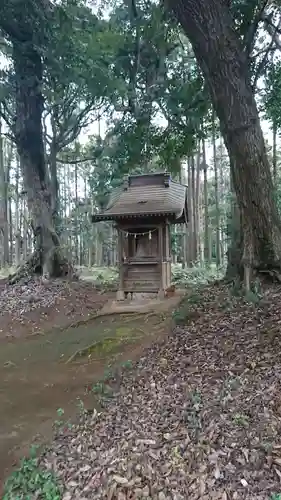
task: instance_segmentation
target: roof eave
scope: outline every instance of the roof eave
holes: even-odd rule
[[[176,212],[172,211],[166,211],[164,212],[146,212],[148,213],[141,212],[143,213],[125,214],[114,213],[108,214],[104,213],[100,214],[93,214],[91,217],[91,221],[94,223],[102,221],[116,220],[125,219],[143,219],[147,217],[161,217],[170,216],[175,217],[175,221],[176,219]]]

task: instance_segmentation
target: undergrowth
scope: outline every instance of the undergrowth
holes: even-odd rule
[[[192,286],[204,285],[223,278],[225,271],[222,267],[218,269],[214,265],[208,266],[196,263],[191,267],[184,268],[179,264],[172,266],[172,280],[176,285],[184,287]]]
[[[191,267],[187,267],[183,269],[181,264],[172,265],[172,282],[185,288],[186,286],[210,283],[215,280],[223,277],[225,270],[222,266],[218,270],[214,264],[207,266],[205,264],[195,263]],[[118,266],[114,267],[101,267],[95,266],[91,267],[81,266],[77,266],[80,276],[82,280],[94,282],[97,286],[112,287],[117,286],[118,282]],[[15,267],[8,267],[0,269],[0,278],[4,278],[15,271]]]
[[[182,268],[181,264],[172,265],[172,282],[180,287],[185,287],[210,283],[215,280],[220,279],[223,277],[225,270],[224,268],[217,269],[215,265],[208,266],[195,263],[192,267]],[[98,285],[111,286],[117,285],[118,279],[118,267],[94,267],[90,268],[82,267],[80,268],[81,278],[88,281],[92,281]]]
[[[39,498],[42,500],[61,500],[62,496],[61,491],[58,485],[55,477],[51,471],[41,470],[38,466],[38,460],[36,455],[37,449],[36,447],[32,447],[30,451],[30,455],[22,460],[19,468],[12,473],[5,483],[3,500],[31,500],[34,498]]]

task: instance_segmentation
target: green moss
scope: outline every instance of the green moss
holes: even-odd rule
[[[116,329],[116,336],[120,338],[129,337],[132,333],[132,328],[126,326],[126,327],[123,326]]]

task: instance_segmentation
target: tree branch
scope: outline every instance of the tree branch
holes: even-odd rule
[[[140,41],[141,43],[140,37],[139,18],[136,4],[135,0],[131,0],[130,4],[131,10],[131,21],[132,27],[135,27],[136,32],[135,37],[134,60],[132,65],[130,65],[130,77],[128,93],[128,109],[131,113],[135,113],[136,103],[136,82],[140,64]]]
[[[259,23],[261,22],[263,18],[264,12],[268,4],[269,0],[263,0],[260,7],[257,11],[251,24],[244,38],[244,42],[245,52],[248,59],[253,49],[253,48],[255,36],[256,35]]]
[[[279,38],[279,34],[281,37],[281,18],[280,18],[277,26],[275,26],[270,17],[271,16],[264,16],[263,19],[267,33],[271,36],[273,41],[279,50],[281,50],[281,39]]]
[[[56,160],[58,163],[65,164],[70,164],[68,165],[75,164],[84,163],[90,161],[94,161],[94,158],[92,157],[84,158],[83,158],[76,160],[67,160],[69,159],[64,160],[59,158],[56,158]]]
[[[262,59],[258,65],[257,69],[255,73],[254,80],[252,85],[253,91],[255,91],[257,84],[257,82],[262,73],[265,68],[267,62],[268,56],[273,47],[274,41],[274,39],[272,38],[270,43],[267,48]]]

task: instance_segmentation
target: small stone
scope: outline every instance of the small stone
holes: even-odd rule
[[[68,492],[67,492],[63,495],[62,500],[71,500],[72,496],[72,494]]]
[[[241,479],[241,483],[243,487],[247,487],[248,485],[247,481],[243,478]]]
[[[143,494],[143,492],[142,488],[136,488],[134,491],[134,495],[136,499],[142,498]]]
[[[149,488],[150,487],[146,486],[142,489],[142,493],[143,497],[148,498],[150,493],[149,490]]]
[[[166,441],[170,441],[172,437],[170,433],[165,433],[163,436]]]
[[[156,444],[156,441],[155,440],[147,439],[137,439],[136,442],[137,447],[139,445],[149,445],[147,446],[151,445],[152,446]]]
[[[127,480],[129,479],[116,475],[114,475],[112,479],[118,484],[123,486],[127,485],[129,481]]]

